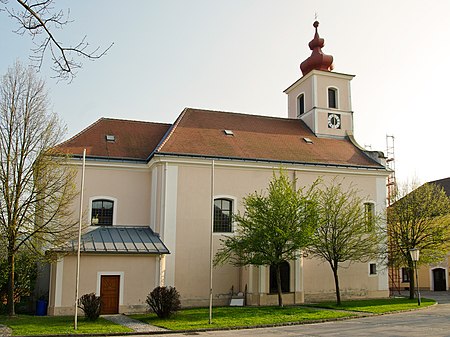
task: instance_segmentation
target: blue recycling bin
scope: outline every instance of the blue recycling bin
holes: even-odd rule
[[[36,316],[46,316],[47,314],[47,301],[43,300],[38,300],[36,306]]]

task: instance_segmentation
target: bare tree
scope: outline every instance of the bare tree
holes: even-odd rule
[[[341,182],[333,180],[330,184],[322,187],[318,193],[319,215],[319,225],[314,235],[308,250],[313,255],[324,261],[328,262],[332,270],[335,283],[336,299],[338,305],[341,304],[339,277],[338,271],[341,264],[345,262],[365,262],[372,259],[380,259],[382,251],[383,236],[377,224],[378,220],[374,210],[370,211],[366,210],[364,206],[364,199],[358,196],[358,190],[352,185],[345,190]]]
[[[415,281],[413,276],[414,264],[410,255],[410,249],[416,248],[420,250],[420,259],[419,264],[435,263],[443,260],[450,249],[450,201],[443,188],[435,184],[428,183],[416,188],[417,184],[413,183],[401,187],[399,199],[388,209],[389,264],[395,268],[407,267],[410,275],[410,299],[414,298]]]
[[[85,35],[81,41],[73,45],[64,46],[63,42],[59,41],[55,35],[55,30],[63,27],[71,22],[69,19],[69,11],[57,10],[54,7],[54,0],[17,0],[13,1],[16,6],[10,5],[10,0],[0,0],[4,5],[3,9],[11,18],[16,20],[19,26],[15,32],[20,35],[26,34],[30,35],[35,45],[32,49],[32,54],[30,58],[34,66],[40,69],[44,60],[45,56],[49,53],[53,63],[52,70],[56,73],[56,77],[63,80],[72,80],[76,73],[77,69],[81,68],[82,64],[80,59],[88,59],[93,60],[101,58],[112,47],[113,43],[105,49],[96,48],[90,49]]]
[[[44,82],[37,77],[33,69],[23,67],[20,63],[16,63],[3,78],[0,84],[0,234],[2,234],[8,261],[8,273],[7,306],[9,315],[15,315],[14,300],[14,281],[15,257],[20,250],[25,248],[39,254],[46,248],[59,245],[71,238],[77,227],[72,215],[70,204],[76,196],[74,180],[75,170],[67,165],[67,157],[57,154],[54,148],[61,140],[64,132],[56,115],[48,112],[48,101]]]

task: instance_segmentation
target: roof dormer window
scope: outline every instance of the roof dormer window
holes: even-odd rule
[[[223,130],[225,134],[225,135],[230,136],[234,136],[234,134],[232,130],[224,129],[226,130]]]
[[[106,135],[105,137],[107,142],[115,142],[115,136],[113,135]]]

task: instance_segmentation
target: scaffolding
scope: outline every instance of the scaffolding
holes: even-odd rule
[[[387,207],[389,207],[395,202],[397,194],[397,185],[395,173],[395,148],[394,143],[395,139],[393,135],[386,135],[386,166],[391,171],[387,179]],[[390,295],[393,296],[395,292],[400,293],[401,276],[398,268],[397,268],[390,263],[392,259],[390,254],[393,250],[392,243],[390,239],[389,230],[388,226],[388,233],[389,251],[388,256],[389,272],[388,272],[390,281],[389,284],[390,291]]]
[[[391,206],[395,200],[397,192],[397,187],[395,173],[395,151],[394,140],[395,140],[393,135],[386,135],[386,161],[387,167],[391,172],[387,179],[387,207]]]

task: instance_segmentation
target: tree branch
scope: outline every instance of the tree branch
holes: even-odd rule
[[[98,47],[91,51],[88,50],[89,44],[84,36],[80,42],[73,46],[64,47],[63,43],[57,40],[52,28],[60,28],[71,22],[67,19],[69,11],[65,14],[62,10],[54,12],[53,3],[54,0],[36,0],[32,1],[24,0],[16,0],[16,2],[21,8],[21,10],[15,10],[7,6],[10,0],[0,0],[5,6],[3,10],[7,12],[10,17],[18,21],[20,27],[14,32],[20,35],[28,32],[34,41],[37,36],[43,34],[44,36],[41,41],[35,42],[36,47],[31,49],[33,55],[30,55],[30,59],[36,68],[41,69],[47,51],[49,51],[53,65],[51,69],[57,74],[53,77],[63,80],[71,81],[75,77],[77,69],[81,69],[82,65],[80,58],[95,60],[101,58],[110,50],[114,43],[111,43],[107,48],[102,50]]]

